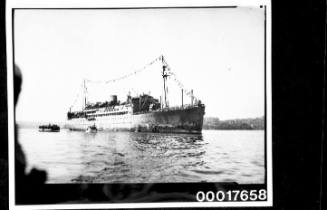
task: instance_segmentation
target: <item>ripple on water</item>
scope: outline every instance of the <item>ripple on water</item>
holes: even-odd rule
[[[61,132],[54,134],[40,133],[34,129],[19,129],[19,137],[30,165],[43,168],[49,172],[49,183],[59,182],[63,183],[78,182],[105,182],[109,183],[118,182],[138,182],[142,183],[151,182],[198,182],[205,181],[212,182],[231,181],[241,183],[261,183],[265,180],[264,155],[264,131],[203,131],[202,135],[137,133],[125,132],[99,132],[95,135],[87,135],[83,132],[67,132],[64,128]],[[69,174],[65,176],[67,170]]]
[[[125,165],[125,162],[123,161],[115,161],[113,165],[116,166],[120,166]]]
[[[203,170],[191,170],[194,172],[201,174],[206,174],[210,175],[214,174],[215,175],[219,175],[225,173],[222,171],[217,171]]]
[[[263,161],[254,160],[250,162],[255,165],[260,167],[264,167]]]

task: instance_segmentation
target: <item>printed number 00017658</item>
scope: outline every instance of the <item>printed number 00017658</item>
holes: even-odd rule
[[[211,191],[206,192],[200,191],[197,192],[196,197],[197,201],[201,202],[205,202],[205,201],[209,202],[218,201],[263,201],[267,199],[267,192],[264,188],[259,190],[236,190],[222,191],[218,191],[215,193]]]

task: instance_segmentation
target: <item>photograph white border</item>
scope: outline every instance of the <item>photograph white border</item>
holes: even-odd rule
[[[65,209],[79,209],[86,208],[90,209],[113,208],[149,208],[172,207],[254,207],[273,206],[272,155],[272,109],[271,64],[271,2],[268,0],[212,0],[168,0],[162,1],[140,0],[113,0],[109,1],[101,0],[67,0],[63,1],[47,0],[28,0],[10,0],[6,2],[6,30],[7,62],[7,83],[8,105],[8,133],[9,171],[9,209]],[[65,204],[43,205],[15,205],[15,176],[14,161],[15,157],[14,150],[14,121],[13,78],[13,44],[12,35],[13,8],[104,8],[163,7],[198,7],[221,6],[258,6],[260,5],[266,6],[266,134],[266,151],[267,201],[225,202],[192,202],[138,203],[131,203],[125,204],[121,203],[109,204]]]

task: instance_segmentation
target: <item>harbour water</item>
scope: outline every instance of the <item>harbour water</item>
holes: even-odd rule
[[[18,132],[19,140],[27,157],[28,165],[27,171],[34,167],[48,171],[48,183],[143,183],[176,182],[236,182],[242,184],[253,183],[258,184],[264,183],[265,172],[264,161],[264,131],[260,130],[203,130],[202,135],[185,134],[134,133],[130,132],[106,132],[90,133],[71,131],[63,129],[59,132],[40,132],[36,129],[30,128],[20,128]]]

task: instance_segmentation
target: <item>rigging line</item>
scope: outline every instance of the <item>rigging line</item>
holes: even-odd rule
[[[93,80],[85,79],[86,82],[93,83],[102,83],[106,84],[118,81],[124,79],[125,79],[138,73],[144,70],[148,67],[152,65],[161,58],[159,57],[158,57],[152,61],[141,68],[135,71],[120,77],[113,79],[105,81],[97,80],[98,81]]]
[[[72,104],[70,107],[71,108],[75,106],[77,102],[78,98],[79,100],[80,95],[80,91],[78,91]],[[79,86],[82,87],[82,85]]]
[[[176,75],[171,69],[167,62],[164,59],[164,62],[167,68],[168,72],[170,75],[171,76],[172,76],[174,80],[180,88],[184,90],[186,95],[190,97],[194,97],[192,98],[196,100],[198,99],[192,94],[192,92],[184,88],[186,87],[178,80]]]

